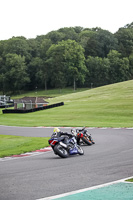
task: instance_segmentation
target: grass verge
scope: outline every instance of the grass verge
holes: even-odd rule
[[[15,136],[4,135],[0,135],[0,157],[4,157],[9,156],[16,155],[24,153],[33,151],[37,149],[43,148],[49,146],[48,141],[49,138],[47,137],[31,137]]]
[[[131,182],[133,182],[133,178],[131,179],[126,180],[126,181]]]

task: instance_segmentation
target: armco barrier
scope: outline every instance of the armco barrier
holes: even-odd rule
[[[8,109],[2,110],[3,114],[8,113],[25,113],[34,112],[46,109],[48,109],[60,106],[64,105],[64,102],[60,102],[60,103],[53,104],[41,107],[31,109],[25,110],[10,109]]]

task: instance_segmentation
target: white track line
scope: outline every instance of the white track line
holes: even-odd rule
[[[83,192],[90,190],[92,190],[107,186],[121,182],[124,182],[125,180],[133,178],[133,176],[131,177],[129,177],[115,181],[103,184],[100,185],[87,188],[74,191],[66,193],[53,196],[39,199],[35,199],[38,200],[50,200],[59,198],[75,194]],[[133,184],[132,182],[129,183],[132,183]]]

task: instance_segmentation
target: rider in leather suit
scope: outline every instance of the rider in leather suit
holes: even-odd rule
[[[62,139],[65,144],[68,144],[68,140],[69,142],[68,138],[73,136],[73,134],[72,133],[62,132],[61,132],[59,128],[54,128],[54,130],[52,136],[52,137],[56,137],[61,139],[61,141]]]

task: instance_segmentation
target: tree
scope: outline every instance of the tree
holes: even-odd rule
[[[74,27],[75,32],[79,34],[83,29],[83,27],[77,26]]]
[[[60,41],[62,41],[65,35],[64,34],[64,33],[57,31],[53,31],[49,32],[46,36],[46,39],[50,39],[52,42],[52,44],[56,44]]]
[[[114,83],[124,81],[129,79],[129,62],[128,58],[121,58],[121,54],[117,51],[116,50],[112,50],[112,52],[111,50],[107,56],[110,62],[110,66],[109,75],[110,83]]]
[[[122,55],[122,57],[129,57],[129,56],[133,51],[133,28],[121,28],[115,33],[115,37],[117,38],[119,46],[118,50]]]
[[[47,63],[49,65],[49,69],[51,74],[51,82],[52,86],[59,87],[61,88],[66,86],[67,85],[72,85],[74,82],[74,86],[77,80],[81,84],[83,84],[85,80],[85,76],[86,68],[84,61],[85,61],[83,50],[83,49],[76,41],[70,40],[65,41],[60,42],[56,45],[52,45],[47,52],[47,58],[48,56]]]
[[[26,65],[25,64],[25,57],[20,55],[14,54],[7,54],[6,57],[5,68],[6,66],[6,72],[4,74],[6,89],[8,91],[13,91],[13,92],[24,89],[24,87],[30,80],[26,71],[27,69]]]
[[[79,42],[82,47],[85,48],[86,48],[87,42],[90,38],[90,36],[91,38],[94,33],[94,31],[90,30],[84,30],[82,31],[81,31],[79,35],[80,41],[81,42]]]
[[[47,83],[49,79],[49,67],[47,63],[47,62],[41,59],[40,61],[41,61],[39,66],[38,67],[36,75],[36,78],[37,82],[41,88],[44,88],[44,86],[46,91],[47,89]]]
[[[130,53],[129,60],[129,68],[130,78],[133,79],[133,52],[131,55]]]
[[[133,28],[133,21],[132,23],[125,25],[124,28]]]
[[[10,39],[6,41],[5,40],[4,50],[3,54],[5,55],[9,53],[14,54],[20,55],[25,57],[25,62],[28,62],[31,58],[30,50],[29,45],[27,41],[24,37],[14,37]]]
[[[30,78],[30,82],[28,87],[30,88],[28,89],[32,89],[32,90],[39,86],[40,87],[42,86],[42,82],[41,77],[38,77],[38,74],[41,69],[43,65],[43,60],[39,57],[33,57],[31,61],[28,65],[28,68],[27,72],[28,72]]]
[[[28,60],[28,64],[32,59],[32,58],[40,56],[39,52],[40,53],[39,51],[40,47],[40,43],[35,39],[29,39],[27,40],[28,48],[29,49],[27,49],[29,53],[30,57],[29,55],[30,59]]]
[[[77,42],[79,41],[79,34],[75,31],[78,29],[71,27],[66,27],[64,28],[60,28],[58,31],[58,32],[63,34],[64,35],[63,40],[69,40],[67,39],[74,40]],[[79,32],[79,29],[78,30]]]
[[[3,91],[3,95],[4,93],[4,77],[5,79],[4,75],[5,69],[4,71],[5,66],[4,68],[3,58],[1,56],[0,58],[0,91]]]
[[[83,85],[85,81],[85,77],[87,72],[87,67],[86,69],[85,63],[84,50],[81,45],[80,45],[76,42],[71,40],[67,40],[65,46],[65,60],[67,67],[68,78],[68,82],[71,86],[72,85],[72,81],[73,79],[74,91],[76,88],[76,83],[78,86],[82,86]]]
[[[46,54],[48,50],[52,44],[52,43],[51,39],[44,39],[41,44],[40,47],[40,57],[45,60],[46,60]]]
[[[109,78],[109,72],[110,64],[108,58],[104,58],[88,56],[88,58],[86,60],[86,65],[89,72],[89,74],[86,78],[86,86],[89,87],[87,86],[91,86],[93,85],[94,87],[101,86],[107,84],[108,84]]]
[[[60,88],[62,88],[66,86],[67,82],[67,77],[65,75],[66,67],[65,69],[64,56],[64,49],[63,45],[61,45],[60,43],[56,45],[54,44],[52,45],[47,52],[47,58],[46,63],[48,67],[49,70],[50,84],[51,87]]]
[[[87,44],[85,48],[85,52],[86,56],[92,56],[96,57],[96,56],[104,58],[105,57],[107,57],[107,53],[108,54],[110,50],[117,50],[118,41],[117,40],[114,36],[113,34],[108,31],[100,29],[96,30],[93,34],[92,33],[89,39],[88,38]]]

